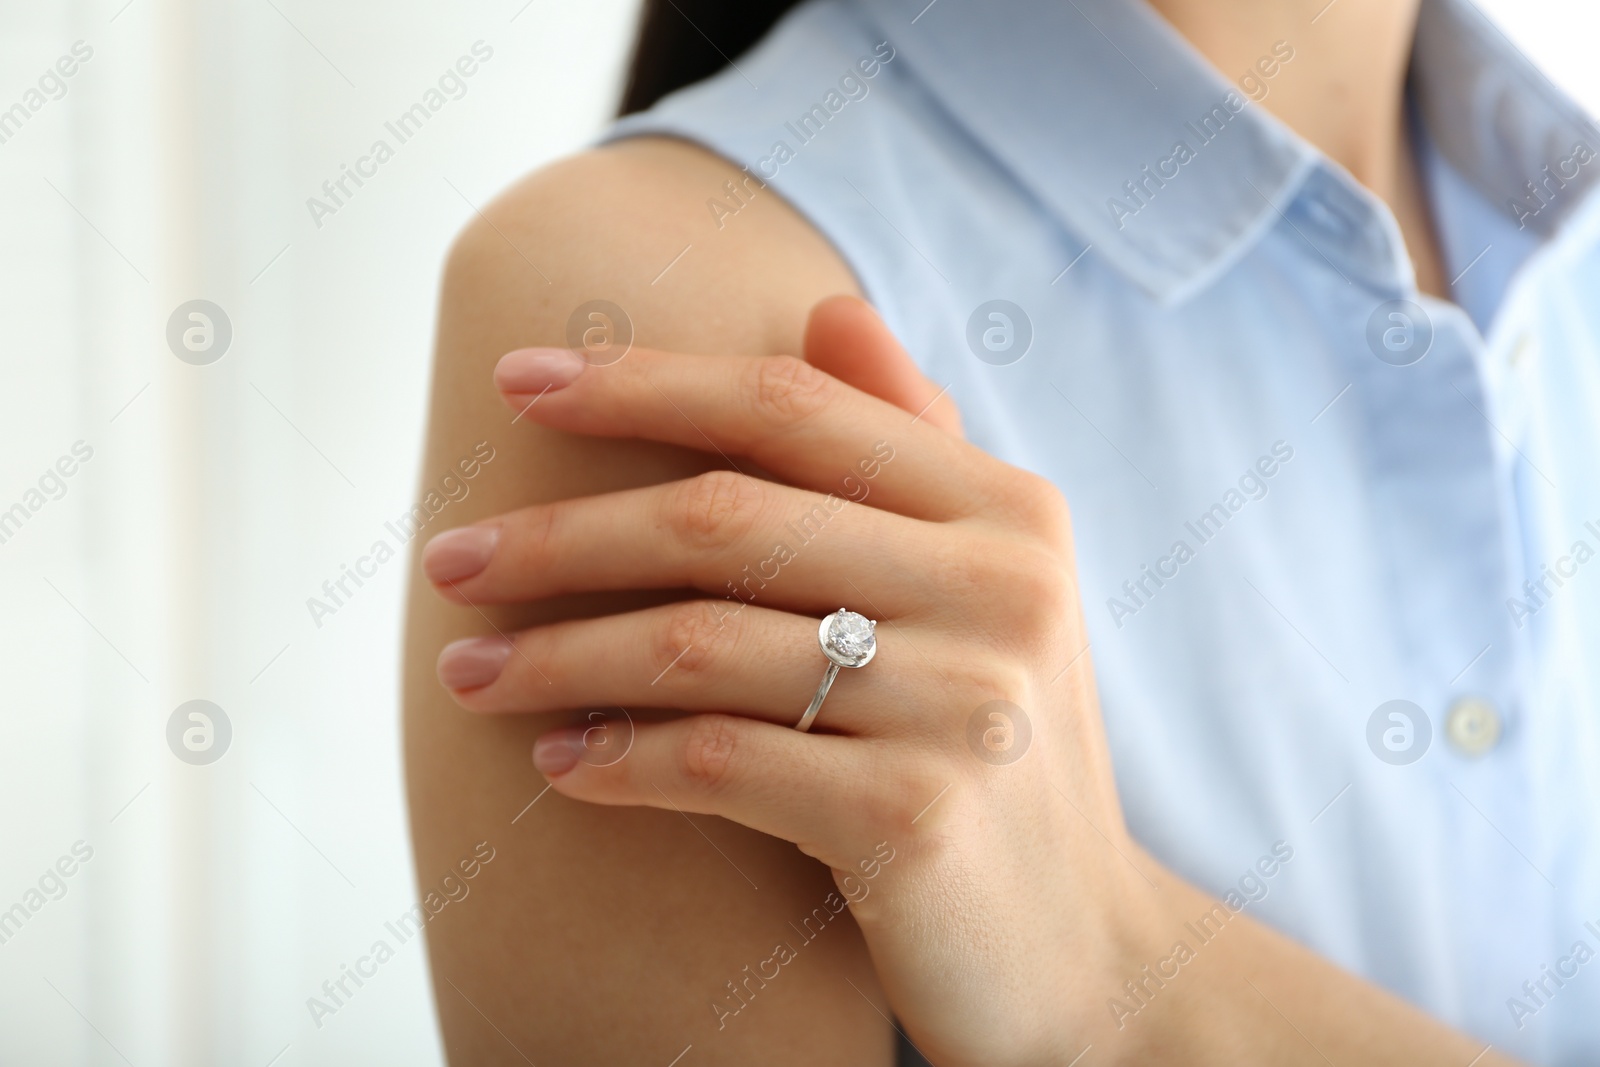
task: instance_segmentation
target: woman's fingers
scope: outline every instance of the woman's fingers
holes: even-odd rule
[[[804,339],[804,360],[848,385],[890,403],[959,438],[964,437],[959,411],[946,390],[926,377],[870,305],[855,296],[841,295],[824,299],[814,306],[809,316]]]
[[[723,817],[788,841],[831,866],[847,868],[871,851],[879,829],[905,822],[892,792],[900,777],[881,765],[887,754],[879,746],[841,737],[800,733],[790,728],[732,715],[695,715],[668,722],[635,725],[627,755],[597,754],[585,741],[585,728],[569,727],[547,732],[534,746],[534,763],[558,791],[576,800],[609,805],[639,805]],[[929,782],[926,791],[931,797],[939,785]]]
[[[443,533],[429,542],[422,554],[423,571],[445,596],[474,603],[506,603],[573,593],[631,589],[695,589],[744,601],[823,613],[844,605],[866,612],[861,590],[867,590],[877,609],[897,616],[925,598],[930,581],[924,565],[905,562],[926,560],[929,525],[897,515],[726,471],[715,471],[687,480],[525,508],[488,522]]]
[[[439,678],[465,708],[486,712],[546,712],[581,707],[671,708],[701,712],[728,712],[793,727],[816,691],[828,663],[818,644],[818,619],[718,600],[690,600],[611,616],[552,623],[510,635],[470,638],[445,647],[438,664]],[[831,688],[816,729],[868,735],[893,731],[904,710],[923,706],[916,696],[943,687],[927,664],[898,634],[884,630],[890,653],[859,669],[844,670]],[[921,650],[937,649],[937,642],[917,638]]]
[[[935,521],[964,517],[981,509],[998,462],[917,416],[845,384],[801,360],[787,356],[749,357],[690,355],[635,348],[617,363],[593,367],[569,349],[519,349],[501,358],[494,380],[511,405],[542,424],[584,435],[642,438],[718,454],[736,466],[735,457],[744,457],[787,482],[821,493],[871,501],[875,507]]]

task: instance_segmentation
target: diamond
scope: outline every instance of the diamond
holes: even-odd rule
[[[829,648],[841,658],[847,660],[857,660],[869,655],[875,648],[874,623],[857,613],[842,609],[830,617],[826,640]]]

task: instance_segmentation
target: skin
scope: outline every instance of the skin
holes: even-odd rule
[[[511,823],[546,784],[531,766],[531,745],[553,722],[543,717],[483,717],[460,710],[434,674],[440,648],[455,638],[670,599],[670,592],[622,593],[474,609],[446,603],[416,571],[413,576],[405,646],[405,745],[418,882],[430,886],[481,839],[498,849],[465,902],[451,905],[429,924],[429,948],[446,1051],[455,1064],[669,1062],[691,1042],[698,1063],[891,1063],[891,1031],[878,1009],[888,1010],[860,937],[848,921],[827,930],[755,1010],[719,1031],[708,1005],[743,968],[771,954],[773,939],[835,889],[826,869],[782,841],[722,820],[652,810],[596,807],[550,793]],[[710,353],[761,354],[800,350],[806,312],[819,298],[853,289],[853,279],[822,241],[774,196],[759,196],[718,232],[703,204],[738,173],[696,150],[671,142],[637,142],[574,158],[534,175],[491,204],[452,248],[443,282],[432,413],[421,478],[430,485],[486,439],[497,451],[447,521],[462,524],[526,505],[680,478],[716,465],[692,450],[571,435],[512,418],[491,382],[495,362],[522,344],[564,344],[570,310],[600,294],[629,309],[640,344]],[[696,246],[655,286],[651,280],[690,242]]]
[[[773,194],[759,194],[719,231],[703,204],[739,172],[686,144],[638,140],[560,163],[513,188],[458,239],[444,276],[433,409],[422,477],[429,484],[487,439],[496,453],[445,521],[502,526],[492,565],[476,578],[413,582],[406,641],[406,755],[419,881],[433,885],[481,840],[496,847],[469,897],[429,922],[429,946],[446,1048],[453,1063],[668,1062],[692,1045],[683,1063],[892,1063],[891,1010],[937,1064],[1065,1062],[1092,1041],[1097,1062],[1468,1064],[1481,1047],[1241,915],[1125,1030],[1113,1029],[1103,1004],[1214,903],[1161,868],[1124,831],[1101,739],[1089,657],[1060,670],[1083,647],[1072,583],[1049,584],[1051,613],[1002,620],[1025,639],[967,655],[952,626],[972,596],[930,581],[931,598],[880,590],[905,637],[884,635],[885,661],[846,677],[824,709],[833,737],[786,730],[775,692],[809,691],[819,658],[794,665],[791,638],[738,637],[745,653],[662,677],[673,707],[736,713],[713,717],[642,711],[639,677],[666,645],[647,624],[587,643],[544,623],[611,616],[676,601],[750,551],[694,567],[662,558],[661,495],[598,495],[672,482],[730,463],[790,484],[815,476],[781,467],[780,425],[727,431],[718,420],[761,408],[728,386],[751,357],[803,353],[856,418],[854,444],[902,434],[934,390],[858,304],[834,300],[806,319],[822,298],[856,289],[838,256]],[[917,455],[949,446],[946,480],[913,479],[846,514],[885,523],[861,541],[888,546],[872,573],[928,572],[927,559],[1055,560],[1041,570],[1070,576],[1071,532],[1054,491],[960,444],[958,416],[942,400],[922,416]],[[637,345],[624,362],[535,403],[495,390],[495,363],[510,350],[566,343],[570,311],[598,294],[628,309]],[[865,897],[845,911],[735,1017],[719,1021],[710,1005],[822,901],[880,840],[896,851]],[[1036,710],[1038,754],[1000,776],[896,709],[910,704],[955,723],[996,691]],[[636,727],[626,759],[542,778],[529,758],[536,736],[587,719],[562,707],[615,704],[626,694]],[[1388,190],[1423,277],[1433,247],[1412,172],[1369,145],[1335,159]],[[439,649],[462,636],[516,634],[523,646],[494,685],[444,687],[434,672]],[[814,620],[834,607],[843,562],[800,559],[779,607]],[[1038,599],[1041,567],[968,572],[1005,603]],[[1199,46],[1225,71],[1255,60],[1260,23]],[[960,659],[952,695],[911,669],[922,643]],[[652,368],[659,388],[607,399],[598,386]],[[661,408],[661,393],[690,408],[726,458]],[[705,775],[723,745],[705,739],[740,737],[738,774]],[[1349,109],[1349,145],[1302,130],[1329,153],[1362,144],[1357,121],[1387,112]],[[1317,27],[1349,12],[1377,20],[1379,5],[1343,0]],[[983,505],[953,529],[949,492]],[[926,819],[911,819],[943,783],[956,783]],[[800,803],[773,804],[761,784],[777,781]],[[557,522],[537,506],[584,497]],[[1198,9],[1163,5],[1180,29]],[[829,588],[828,603],[804,603],[806,588]],[[1308,86],[1277,102],[1290,117]],[[817,816],[802,826],[780,815],[796,808]],[[1308,62],[1294,73],[1314,82],[1323,66]],[[591,535],[559,541],[562,525]],[[719,375],[703,357],[730,357]],[[621,739],[617,724],[590,739]]]
[[[1447,299],[1448,286],[1421,181],[1409,143],[1403,89],[1420,0],[1315,0],[1309,5],[1302,0],[1151,0],[1152,5],[1223,73],[1246,72],[1280,40],[1295,49],[1294,61],[1283,66],[1260,104],[1337,163],[1389,205],[1399,222],[1421,291]]]

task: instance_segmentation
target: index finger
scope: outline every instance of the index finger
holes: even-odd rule
[[[615,364],[591,365],[570,349],[530,348],[509,352],[496,367],[495,383],[524,417],[551,427],[584,435],[642,438],[722,455],[736,470],[741,456],[797,487],[843,496],[912,517],[941,522],[977,512],[997,461],[918,417],[845,384],[801,360],[787,356],[705,356],[636,348]]]

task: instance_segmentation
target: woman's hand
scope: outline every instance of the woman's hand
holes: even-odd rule
[[[588,708],[677,709],[689,714],[663,721],[552,730],[538,740],[534,761],[556,790],[578,800],[719,815],[791,842],[832,869],[840,893],[773,934],[773,954],[751,972],[776,983],[818,926],[850,904],[895,1013],[923,1053],[938,1064],[1066,1063],[1109,1028],[1106,1004],[1161,946],[1148,936],[1160,913],[1146,860],[1125,834],[1106,755],[1075,579],[1068,510],[1054,486],[964,443],[951,402],[919,373],[864,304],[838,298],[819,305],[807,334],[807,357],[730,358],[636,350],[612,365],[591,365],[569,350],[523,349],[502,359],[495,382],[519,417],[576,434],[646,439],[719,454],[731,468],[670,484],[532,507],[434,538],[423,555],[424,571],[448,599],[497,604],[614,589],[698,590],[703,596],[624,614],[556,623],[513,635],[456,642],[440,655],[439,676],[465,708],[498,714]],[[810,734],[793,730],[828,665],[817,642],[819,618],[843,606],[876,620],[877,656],[862,669],[841,671]],[[735,1015],[745,1002],[730,992],[721,1009]]]

